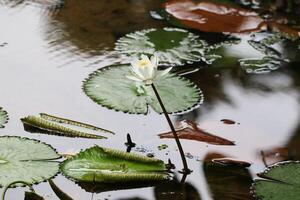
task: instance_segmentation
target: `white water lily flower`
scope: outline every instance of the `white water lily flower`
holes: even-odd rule
[[[131,67],[132,75],[125,76],[129,79],[140,82],[144,82],[147,86],[148,85],[152,84],[154,79],[157,77],[161,77],[169,73],[172,68],[173,67],[168,68],[164,70],[159,70],[157,69],[158,65],[158,59],[154,54],[149,60],[148,56],[144,55],[141,55],[141,59],[139,59],[135,58],[131,63]]]

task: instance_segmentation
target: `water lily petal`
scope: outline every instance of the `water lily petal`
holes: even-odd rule
[[[126,79],[127,78],[134,81],[142,82],[143,80],[131,75],[126,75]]]
[[[141,60],[145,60],[150,63],[151,62],[148,56],[147,56],[143,54],[141,56]]]
[[[157,68],[157,67],[159,63],[158,57],[154,54],[151,58],[150,60],[153,66],[153,68]]]
[[[170,67],[164,70],[160,71],[157,72],[157,77],[162,77],[169,73],[172,69],[172,67]]]

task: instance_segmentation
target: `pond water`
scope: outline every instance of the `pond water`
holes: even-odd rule
[[[91,73],[99,68],[113,64],[129,62],[126,58],[119,55],[114,51],[114,42],[122,36],[133,31],[147,28],[168,26],[168,24],[152,19],[148,11],[159,9],[161,4],[159,0],[101,1],[87,0],[83,1],[67,0],[65,6],[53,1],[2,1],[0,3],[0,83],[0,104],[9,114],[10,121],[0,131],[0,135],[14,135],[37,139],[50,144],[61,153],[73,153],[95,145],[125,150],[126,136],[128,132],[137,146],[133,151],[143,154],[151,153],[166,162],[170,158],[179,170],[182,166],[175,142],[171,139],[159,139],[157,134],[169,131],[169,127],[163,116],[152,111],[147,115],[132,115],[113,111],[100,106],[89,99],[82,90],[82,82]],[[187,161],[193,172],[187,179],[189,197],[183,199],[202,199],[206,200],[219,199],[250,199],[247,193],[252,179],[265,168],[260,151],[274,152],[266,157],[268,165],[287,158],[279,155],[279,150],[289,152],[288,159],[300,159],[300,101],[299,97],[300,77],[297,58],[290,63],[275,71],[264,74],[247,74],[239,66],[237,62],[223,62],[210,66],[197,66],[197,72],[186,75],[202,89],[205,99],[202,105],[188,114],[172,116],[174,122],[187,119],[197,122],[202,129],[224,138],[235,141],[236,146],[218,146],[190,140],[182,140],[183,147],[188,155]],[[114,131],[115,135],[106,140],[97,140],[59,137],[25,132],[20,118],[43,112],[88,123]],[[76,199],[165,199],[176,198],[177,187],[161,186],[96,193],[87,192],[78,185],[59,174],[54,178],[54,182],[66,193]],[[252,163],[251,167],[244,171],[243,176],[236,176],[230,172],[212,172],[205,168],[204,159],[218,154]],[[240,44],[222,49],[226,57],[253,57],[260,55],[243,40]],[[51,200],[58,199],[46,182],[34,186],[37,193]],[[10,189],[6,199],[23,199],[24,188]],[[290,49],[284,43],[275,47],[286,55],[293,51],[294,59],[300,54],[300,50]],[[222,188],[231,183],[232,193],[222,197]],[[224,124],[221,119],[235,120],[236,124]],[[163,150],[157,150],[162,143],[169,146]],[[226,177],[235,179],[228,184]],[[248,36],[238,36],[246,40]]]

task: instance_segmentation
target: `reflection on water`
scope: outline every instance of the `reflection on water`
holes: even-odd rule
[[[98,1],[87,0],[83,1],[67,0],[64,5],[57,1],[39,1],[35,0],[19,1],[1,1],[0,3],[0,44],[6,44],[0,46],[0,104],[10,114],[10,120],[5,129],[0,130],[0,135],[16,135],[39,139],[52,145],[60,152],[77,152],[94,144],[126,150],[125,142],[127,133],[131,134],[132,139],[137,145],[136,149],[147,149],[166,162],[169,158],[180,170],[181,162],[173,140],[167,139],[160,140],[156,134],[169,131],[167,124],[162,116],[152,112],[147,116],[140,116],[118,113],[101,107],[91,101],[81,90],[82,82],[90,73],[103,66],[127,61],[113,51],[115,40],[127,33],[136,30],[153,27],[161,27],[162,23],[151,19],[147,12],[159,8],[160,0],[138,0]],[[188,114],[174,117],[174,121],[188,119],[196,121],[200,127],[218,136],[235,141],[236,146],[218,146],[187,140],[182,141],[184,148],[192,156],[188,161],[193,173],[187,179],[187,185],[170,184],[170,187],[160,186],[97,193],[87,192],[74,183],[60,175],[55,178],[57,185],[67,193],[79,199],[156,199],[181,198],[183,194],[192,195],[192,199],[223,199],[219,196],[224,192],[219,190],[222,186],[216,184],[215,181],[231,176],[232,186],[241,182],[243,192],[252,177],[264,167],[260,152],[276,148],[288,148],[290,158],[300,159],[299,108],[299,94],[300,78],[296,52],[291,45],[284,43],[277,47],[285,54],[293,58],[291,63],[277,71],[262,75],[247,75],[239,67],[236,58],[246,56],[256,56],[257,52],[247,45],[231,47],[223,50],[224,58],[211,67],[200,67],[198,71],[187,75],[204,91],[205,101],[200,108]],[[112,130],[117,134],[106,140],[76,139],[26,133],[19,119],[28,115],[34,115],[43,112],[68,118],[72,118]],[[231,171],[207,168],[206,164],[202,162],[208,153],[217,152],[228,156],[241,159],[253,163],[249,170],[243,170],[244,178],[233,176]],[[48,199],[57,199],[46,182],[35,186],[38,193],[43,195]],[[15,199],[22,197],[24,189],[18,188],[8,194],[8,198]],[[227,125],[219,120],[230,119],[240,123]],[[157,147],[165,143],[169,147],[159,151]]]

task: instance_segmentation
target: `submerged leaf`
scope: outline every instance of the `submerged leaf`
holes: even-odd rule
[[[21,181],[29,183],[27,184],[32,184],[41,182],[55,176],[59,169],[58,162],[52,161],[52,160],[60,158],[56,151],[50,146],[46,144],[36,140],[32,140],[27,138],[23,138],[12,136],[4,136],[0,138],[0,186],[5,186],[11,183],[17,181]]]
[[[106,137],[99,135],[97,135],[86,132],[87,130],[91,130],[99,132],[114,133],[105,129],[100,128],[87,124],[67,119],[61,118],[43,113],[41,113],[40,116],[28,116],[24,118],[21,119],[24,125],[25,130],[31,132],[35,133],[35,132],[62,136],[71,137],[80,137],[84,138],[101,139],[106,138]],[[82,128],[86,131],[75,130],[74,128],[77,127]],[[74,127],[66,127],[66,125],[70,125]]]
[[[2,109],[2,107],[0,107],[0,128],[4,128],[4,124],[7,123],[8,119],[8,117],[7,112]]]
[[[221,164],[210,162],[212,161],[206,161],[203,165],[203,169],[207,183],[212,195],[212,199],[219,200],[251,200],[250,188],[252,181],[251,175],[248,169],[238,166],[229,166]],[[208,157],[212,157],[212,154],[210,154],[203,160],[209,160]],[[221,155],[217,155],[217,157],[226,157]]]
[[[147,114],[149,104],[157,113],[162,113],[162,111],[158,101],[151,87],[144,84],[133,81],[126,78],[126,75],[130,74],[130,67],[127,65],[121,65],[119,66],[109,66],[98,70],[90,75],[88,79],[84,81],[83,88],[87,96],[88,96],[97,103],[108,108],[129,113],[143,114]],[[193,83],[181,76],[177,76],[173,73],[169,73],[163,77],[158,77],[154,79],[154,83],[163,102],[168,113],[180,113],[195,108],[201,104],[203,100],[203,95],[199,88]]]
[[[117,41],[116,46],[116,50],[123,54],[126,54],[132,56],[137,56],[141,54],[151,55],[155,54],[158,58],[160,65],[170,65],[177,66],[195,62],[204,61],[205,63],[207,57],[210,53],[203,51],[207,48],[207,43],[203,40],[199,38],[199,36],[187,31],[187,30],[175,28],[164,28],[162,29],[148,29],[128,34]]]
[[[252,187],[255,197],[262,200],[281,200],[285,199],[292,200],[299,200],[300,194],[300,161],[291,161],[279,163],[269,167],[261,174],[258,175],[266,180],[256,179]]]
[[[89,182],[104,183],[134,182],[160,181],[168,179],[169,175],[165,172],[166,170],[164,163],[160,160],[132,153],[127,153],[122,151],[104,148],[97,146],[96,146],[81,152],[72,158],[65,161],[61,164],[61,170],[63,174],[67,177],[77,181]]]
[[[197,124],[193,122],[188,120],[185,120],[180,122],[179,126],[177,127],[176,132],[179,138],[182,139],[194,140],[211,144],[218,145],[236,145],[231,141],[209,133],[199,128]],[[166,133],[162,133],[158,135],[161,138],[174,138],[173,134],[172,132],[168,132]]]
[[[224,32],[237,33],[246,32],[259,31],[266,27],[266,24],[262,18],[255,12],[227,4],[207,1],[202,1],[198,3],[191,0],[168,0],[164,5],[166,12],[179,21],[183,25],[195,29],[202,31],[209,32]]]

